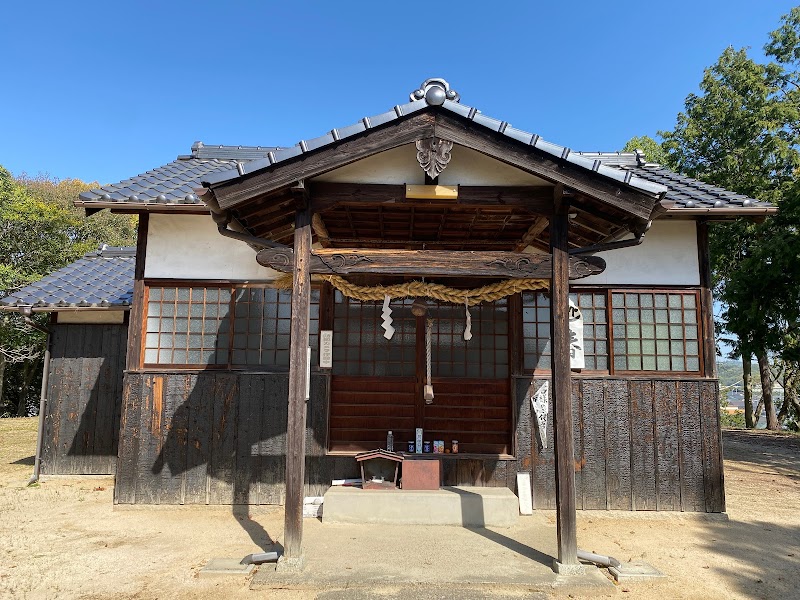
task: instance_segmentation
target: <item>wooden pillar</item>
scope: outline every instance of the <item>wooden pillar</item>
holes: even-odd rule
[[[144,274],[146,258],[146,252],[149,223],[149,213],[140,213],[138,219],[136,254],[134,272],[134,286],[128,328],[128,346],[126,358],[126,371],[132,371],[139,370],[141,366],[144,325],[146,311],[145,302],[145,295]]]
[[[708,221],[700,220],[697,224],[697,238],[700,286],[700,314],[702,330],[703,348],[703,366],[705,377],[717,378],[715,333],[713,317],[712,279],[710,259],[708,228]]]
[[[307,363],[310,293],[310,253],[312,240],[310,210],[306,202],[296,211],[294,239],[294,277],[291,306],[289,389],[286,446],[286,489],[284,543],[284,558],[294,561],[302,561],[303,504],[304,496],[305,444]]]
[[[552,257],[551,302],[552,380],[552,392],[554,423],[555,488],[556,494],[558,558],[554,567],[557,572],[572,573],[581,569],[577,556],[576,512],[571,387],[569,330],[569,309],[568,203],[563,197],[563,186],[557,185],[555,189],[555,211],[550,220],[550,242]]]

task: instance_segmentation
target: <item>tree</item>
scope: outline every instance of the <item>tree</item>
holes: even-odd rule
[[[25,176],[15,180],[8,171],[0,166],[0,297],[5,296],[53,271],[70,263],[105,243],[113,245],[132,245],[135,239],[136,218],[124,215],[100,214],[88,219],[71,204],[79,192],[96,186],[73,180],[60,181],[44,176],[33,178]],[[45,336],[27,323],[21,314],[5,312],[0,313],[0,414],[25,415],[32,395],[29,388],[33,378],[41,369],[41,360],[44,350]],[[19,389],[5,391],[3,383],[10,380],[19,381]],[[40,327],[46,325],[46,317],[40,315],[33,317]]]
[[[623,148],[621,152],[633,152],[637,150],[643,151],[647,161],[653,163],[669,166],[669,156],[662,146],[662,145],[649,136],[635,136],[628,141]]]
[[[747,56],[747,50],[726,49],[716,64],[706,70],[700,85],[701,95],[690,94],[685,101],[685,112],[679,114],[674,131],[661,133],[669,162],[680,172],[748,196],[772,202],[780,207],[780,215],[763,223],[742,220],[712,227],[710,239],[716,295],[726,306],[722,316],[724,327],[739,338],[735,350],[748,367],[754,354],[758,360],[762,386],[762,396],[769,429],[777,429],[778,423],[772,398],[773,378],[770,371],[769,357],[771,353],[780,356],[796,327],[799,307],[797,269],[800,258],[800,239],[798,235],[796,179],[800,165],[800,73],[800,7],[782,18],[782,26],[771,34],[765,50],[774,60],[761,65]],[[747,426],[754,426],[752,408],[746,407]]]

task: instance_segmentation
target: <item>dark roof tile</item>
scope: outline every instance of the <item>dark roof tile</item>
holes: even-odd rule
[[[24,306],[30,306],[35,309],[43,310],[76,307],[87,308],[114,307],[127,309],[132,301],[135,257],[135,248],[105,247],[93,252],[36,282],[0,299],[0,309],[11,310]]]

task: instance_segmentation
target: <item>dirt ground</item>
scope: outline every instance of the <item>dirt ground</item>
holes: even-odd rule
[[[112,501],[112,478],[55,478],[33,487],[25,487],[32,470],[36,430],[36,419],[4,419],[0,421],[0,598],[257,598],[340,598],[381,596],[410,598],[491,597],[547,597],[541,593],[465,587],[427,590],[418,585],[401,593],[375,589],[361,595],[306,585],[301,589],[251,590],[249,577],[198,578],[200,570],[211,557],[240,557],[259,550],[255,542],[282,539],[283,517],[280,507],[254,510],[251,520],[221,507],[149,507],[114,509]],[[630,583],[611,589],[610,594],[642,599],[691,598],[707,600],[729,598],[800,599],[800,456],[800,438],[763,432],[726,431],[724,436],[726,496],[729,519],[688,514],[579,512],[579,547],[615,556],[622,561],[645,560],[668,576],[653,583]],[[518,527],[485,531],[478,536],[447,528],[426,527],[415,530],[417,538],[435,540],[445,534],[480,538],[483,565],[500,564],[513,549],[517,560],[551,554],[555,545],[555,513],[539,511],[535,516],[522,518]],[[346,533],[311,518],[305,522],[305,535],[335,556],[339,537]],[[419,572],[449,571],[464,561],[464,554],[421,554]],[[376,536],[391,543],[407,538],[410,528],[373,527]],[[359,570],[368,558],[336,556],[337,568]],[[543,531],[550,532],[553,539],[534,539]]]

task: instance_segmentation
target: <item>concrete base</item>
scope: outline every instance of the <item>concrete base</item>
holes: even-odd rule
[[[649,564],[642,561],[634,561],[636,562],[623,563],[618,567],[610,567],[609,572],[618,583],[625,583],[647,581],[654,579],[667,577],[662,573]]]
[[[412,525],[452,525],[472,527],[510,527],[516,524],[519,516],[518,498],[508,488],[476,487],[460,487],[447,487],[434,491],[398,491],[364,490],[356,488],[331,487],[325,495],[323,523],[370,523]]]
[[[558,574],[571,576],[578,575],[583,575],[586,573],[586,569],[584,565],[579,563],[577,564],[566,564],[554,559],[553,562],[553,571]]]
[[[207,565],[200,570],[199,577],[203,578],[230,575],[248,575],[254,570],[254,564],[244,565],[240,564],[239,559],[223,558],[214,558],[209,561]]]
[[[305,555],[303,554],[298,557],[290,557],[282,556],[277,560],[275,571],[277,573],[301,573],[305,567]]]

